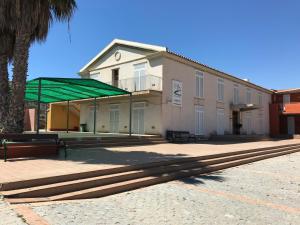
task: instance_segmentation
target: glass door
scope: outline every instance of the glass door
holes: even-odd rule
[[[134,65],[134,91],[146,90],[146,63],[140,63],[142,64],[138,64]]]

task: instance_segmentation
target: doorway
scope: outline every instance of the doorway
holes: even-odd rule
[[[146,103],[135,103],[133,106],[133,133],[138,134],[143,134],[145,133],[144,122],[145,104]]]
[[[113,69],[112,72],[112,86],[119,87],[119,68],[117,69]]]
[[[239,113],[238,111],[233,111],[232,114],[232,126],[233,132],[231,132],[235,135],[240,135],[240,130],[241,126],[240,122]]]
[[[217,135],[224,135],[225,128],[225,124],[223,123],[225,123],[224,119],[225,121],[225,114],[224,109],[217,109]]]
[[[295,118],[290,116],[287,118],[288,132],[289,135],[294,135],[295,133]]]
[[[198,135],[204,135],[205,131],[204,133],[204,108],[201,106],[195,106],[195,134]]]
[[[119,131],[119,105],[111,105],[110,108],[110,132],[113,133],[118,133]]]

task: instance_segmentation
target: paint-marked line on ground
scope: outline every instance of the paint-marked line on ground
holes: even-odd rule
[[[226,192],[213,190],[211,189],[203,188],[196,186],[198,187],[192,187],[185,185],[184,186],[184,188],[187,188],[201,192],[213,195],[218,196],[232,200],[238,201],[246,203],[253,205],[257,205],[264,206],[278,210],[290,213],[293,213],[300,214],[300,208],[295,208],[284,205],[278,204],[258,199],[254,199],[247,196],[242,195],[238,195]],[[178,182],[173,182],[181,186],[184,184],[182,184]]]
[[[27,224],[28,223],[30,225],[51,225],[41,217],[34,212],[30,207],[23,205],[17,205],[11,208],[19,215],[23,217]]]
[[[280,175],[275,173],[262,171],[247,169],[240,168],[236,168],[236,169],[249,172],[260,174],[267,175],[274,177],[281,178],[286,180],[288,178],[295,180],[300,180],[300,177],[298,176],[293,176],[286,174],[284,175]]]

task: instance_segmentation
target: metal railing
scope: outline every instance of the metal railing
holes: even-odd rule
[[[143,75],[145,76],[134,77],[123,79],[113,82],[107,82],[107,84],[109,84],[130,92],[137,91],[150,90],[154,90],[161,91],[162,89],[162,78],[157,76],[151,75]]]

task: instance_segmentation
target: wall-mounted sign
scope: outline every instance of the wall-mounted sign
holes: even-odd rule
[[[182,93],[183,95],[182,88],[182,83],[181,81],[173,80],[172,81],[172,101],[173,105],[180,106],[182,105]]]

